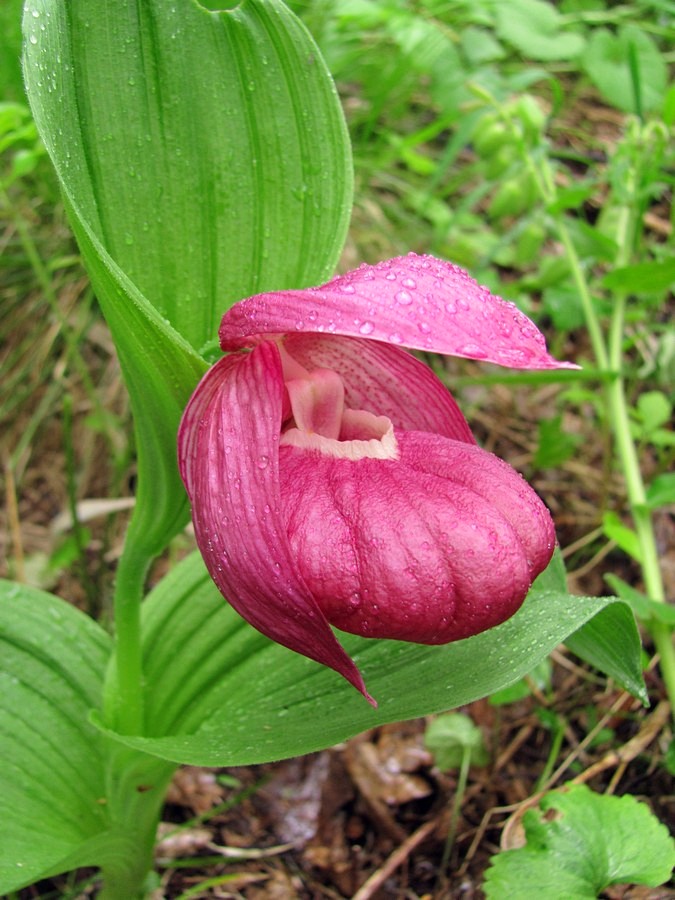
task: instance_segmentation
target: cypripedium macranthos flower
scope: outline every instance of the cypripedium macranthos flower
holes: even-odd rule
[[[235,609],[253,626],[272,639],[338,671],[370,700],[359,671],[329,626],[367,637],[440,644],[478,634],[506,620],[519,609],[533,580],[549,563],[555,544],[554,527],[545,505],[517,472],[477,444],[452,395],[426,365],[402,348],[466,357],[516,368],[543,369],[566,367],[547,353],[543,336],[523,313],[476,283],[460,268],[435,258],[412,254],[340,275],[321,287],[264,293],[239,302],[224,315],[219,333],[222,350],[231,351],[206,373],[185,410],[179,433],[179,465],[191,501],[196,539],[214,582]]]

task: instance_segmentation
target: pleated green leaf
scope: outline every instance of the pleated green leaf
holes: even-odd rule
[[[93,3],[89,0],[28,0],[24,12],[24,66],[27,91],[38,128],[60,179],[70,219],[121,360],[133,408],[139,459],[139,498],[130,540],[142,542],[149,556],[159,551],[187,520],[187,506],[175,463],[175,436],[181,411],[205,366],[198,352],[215,337],[220,316],[234,301],[258,291],[320,283],[332,273],[341,250],[349,218],[352,180],[348,137],[334,85],[309,34],[280,0],[246,0],[228,12],[210,12],[193,0],[117,0],[113,3]]]
[[[407,719],[460,706],[519,680],[568,636],[602,613],[613,609],[615,635],[619,636],[623,661],[614,660],[627,687],[644,697],[639,665],[640,642],[630,608],[612,598],[572,597],[558,586],[557,564],[539,578],[520,612],[506,623],[481,635],[440,647],[339,636],[361,669],[369,690],[380,703],[376,711],[335,672],[274,644],[247,625],[223,600],[204,568],[201,558],[195,554],[176,567],[149,596],[144,608],[144,635],[148,722],[147,737],[118,737],[126,744],[172,760],[204,765],[235,765],[256,763],[306,753],[334,744],[375,725]]]
[[[110,639],[98,625],[64,601],[36,589],[0,581],[0,795],[0,895],[29,883],[47,872],[93,863],[85,844],[106,830],[105,787],[104,737],[87,722],[91,707],[99,706],[103,674],[110,650]]]

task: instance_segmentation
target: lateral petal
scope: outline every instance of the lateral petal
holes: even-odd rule
[[[269,341],[244,354],[234,354],[220,360],[206,373],[186,408],[179,431],[178,441],[180,470],[193,506],[193,518],[197,542],[213,580],[230,603],[251,625],[276,642],[338,671],[374,705],[355,664],[342,648],[299,573],[293,557],[281,513],[279,474],[279,440],[282,410],[283,383],[279,350]]]
[[[222,349],[231,350],[253,345],[266,336],[283,333],[316,333],[360,337],[393,345],[486,361],[509,367],[523,369],[577,368],[572,364],[557,361],[548,354],[543,336],[532,322],[513,304],[493,295],[459,267],[433,257],[410,254],[384,261],[374,266],[364,265],[321,286],[300,290],[288,290],[255,295],[234,305],[223,317],[219,333]]]

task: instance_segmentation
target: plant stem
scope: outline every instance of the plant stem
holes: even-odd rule
[[[448,834],[446,840],[440,865],[440,873],[441,877],[445,877],[447,867],[455,840],[457,829],[460,808],[463,801],[467,783],[471,760],[471,747],[463,747],[462,756],[458,780],[452,807]]]
[[[111,826],[104,836],[105,844],[101,854],[101,870],[103,884],[98,896],[99,900],[141,900],[145,895],[144,884],[151,869],[158,822],[168,784],[176,768],[174,764],[117,744],[110,747],[106,796]]]
[[[606,339],[594,307],[586,275],[561,211],[555,210],[553,217],[582,305],[588,331],[598,368],[604,377],[608,416],[615,441],[618,459],[625,478],[627,497],[640,548],[640,561],[645,589],[649,599],[666,602],[654,530],[636,447],[631,433],[623,370],[624,317],[626,298],[621,292],[616,295],[608,332]],[[671,710],[675,711],[675,650],[670,627],[654,620],[649,627],[660,659],[662,676],[671,705]],[[626,197],[632,201],[623,204],[618,225],[618,250],[615,262],[618,269],[630,262],[632,239],[635,229],[637,178],[634,171],[631,183],[626,186]],[[556,197],[556,188],[548,157],[523,151],[523,158],[534,177],[543,200],[550,209]]]
[[[141,543],[134,540],[133,519],[127,534],[123,552],[117,570],[114,600],[114,614],[115,642],[111,669],[108,674],[104,697],[104,717],[109,726],[123,734],[143,734],[144,720],[142,681],[141,605],[146,577],[150,560]]]

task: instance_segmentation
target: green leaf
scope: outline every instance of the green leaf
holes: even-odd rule
[[[675,608],[672,604],[659,601],[649,598],[634,588],[618,576],[612,573],[606,573],[604,579],[616,594],[630,605],[636,617],[646,622],[655,621],[661,622],[671,627],[675,626]]]
[[[0,826],[0,893],[4,895],[39,879],[80,867],[100,867],[109,886],[115,886],[119,897],[135,897],[138,882],[150,866],[158,816],[174,766],[111,741],[90,723],[91,710],[101,707],[104,675],[112,648],[111,638],[91,619],[61,599],[31,587],[0,581]]]
[[[211,13],[195,1],[121,0],[93,8],[89,0],[29,0],[24,10],[24,64],[27,89],[34,117],[61,183],[73,229],[118,350],[133,409],[139,458],[138,499],[128,541],[142,545],[149,557],[160,551],[188,519],[186,498],[176,467],[175,438],[182,409],[206,366],[197,351],[215,335],[221,314],[236,300],[261,290],[320,283],[333,271],[344,240],[351,202],[351,163],[347,133],[334,86],[311,37],[280,0],[247,0],[227,12]]]
[[[647,33],[634,24],[626,24],[616,35],[606,29],[598,28],[593,31],[582,59],[582,63],[591,80],[607,100],[618,109],[631,113],[659,110],[663,104],[667,80],[667,67],[658,47]]]
[[[562,426],[562,416],[558,415],[550,419],[540,419],[538,425],[538,445],[533,460],[533,465],[538,468],[552,468],[557,467],[571,457],[582,440],[581,435],[573,434],[564,430]]]
[[[583,326],[585,319],[584,311],[580,301],[578,292],[572,285],[563,283],[546,288],[542,295],[543,310],[550,316],[556,330],[567,332],[574,330]]]
[[[510,0],[510,2],[498,4],[496,8],[497,18],[497,32],[500,37],[507,41],[529,59],[546,61],[575,59],[583,50],[585,45],[585,39],[579,34],[564,29],[563,20],[553,5],[542,0]]]
[[[584,785],[577,785],[564,792],[551,792],[543,797],[537,810],[529,810],[523,818],[527,842],[526,846],[496,855],[487,873],[485,889],[488,900],[531,900],[533,884],[539,900],[595,900],[603,889],[613,884],[641,884],[658,887],[670,878],[675,860],[675,844],[665,828],[644,804],[629,795],[621,797],[597,795]]]
[[[634,617],[629,603],[615,602],[602,610],[579,629],[565,638],[564,642],[571,651],[605,674],[613,678],[627,690],[641,699],[644,704],[648,706],[648,698],[643,683],[639,652],[635,652],[640,641]]]
[[[2,581],[0,585],[0,818],[0,894],[13,891],[48,872],[94,863],[84,844],[107,827],[106,811],[100,800],[105,796],[104,738],[87,722],[90,709],[100,704],[102,679],[112,644],[108,635],[92,620],[62,600],[34,588]]]
[[[637,412],[642,422],[644,423],[643,428],[644,434],[647,435],[661,426],[670,422],[672,414],[672,404],[669,398],[661,391],[646,391],[639,396],[637,402]]]
[[[469,753],[471,765],[483,766],[487,765],[489,758],[481,730],[473,722],[469,716],[461,713],[447,713],[434,719],[425,732],[425,746],[433,755],[436,764],[441,771],[447,771],[461,767],[465,754]]]
[[[439,647],[339,636],[362,670],[369,689],[381,705],[375,711],[338,674],[267,640],[243,621],[223,600],[205,570],[200,556],[194,554],[177,566],[153,591],[145,602],[143,626],[149,737],[117,736],[123,743],[168,759],[202,765],[230,765],[249,764],[307,753],[336,743],[375,725],[407,719],[460,706],[519,680],[563,640],[602,611],[617,606],[616,619],[623,622],[625,633],[621,643],[625,670],[634,673],[641,647],[629,608],[611,598],[571,597],[564,588],[564,568],[557,554],[548,570],[539,577],[520,613],[502,625],[476,637]]]
[[[21,73],[20,57],[21,37],[21,18],[22,0],[5,0],[0,5],[0,85],[2,85],[2,100],[24,100],[23,83]]]
[[[658,293],[669,289],[675,282],[675,259],[670,258],[660,261],[645,262],[622,267],[613,270],[603,277],[602,285],[610,290],[618,289],[625,293],[648,294]]]
[[[611,540],[615,541],[619,548],[639,562],[641,558],[642,553],[638,536],[633,529],[623,524],[618,514],[613,511],[608,511],[603,515],[602,526],[604,534]]]
[[[655,510],[667,505],[675,504],[675,472],[660,474],[654,478],[647,488],[647,502],[650,509]]]
[[[348,136],[334,86],[311,36],[280,0],[248,0],[225,12],[211,13],[193,0],[146,0],[141,4],[128,0],[93,7],[89,0],[28,0],[24,19],[26,75],[35,119],[78,218],[86,222],[110,256],[154,308],[197,350],[215,334],[223,311],[236,300],[258,291],[304,286],[331,276],[341,250],[350,213],[351,171]]]

